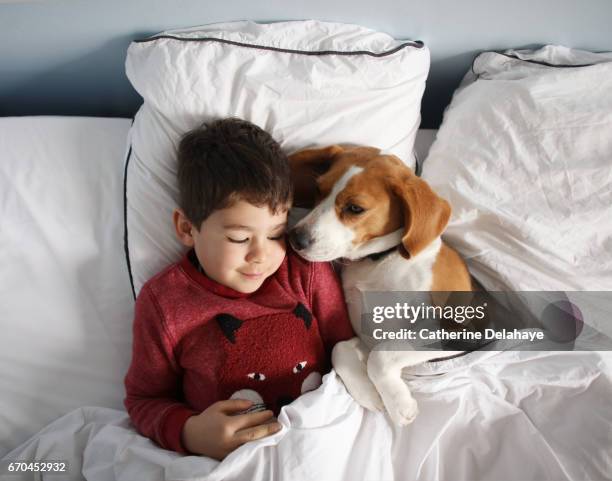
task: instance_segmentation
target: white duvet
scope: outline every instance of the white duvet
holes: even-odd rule
[[[164,450],[135,432],[125,412],[104,408],[87,407],[76,410],[59,419],[9,454],[6,459],[69,460],[69,474],[55,479],[120,480],[277,480],[450,480],[605,480],[612,476],[612,398],[611,355],[592,352],[557,352],[481,351],[450,360],[418,366],[404,374],[421,408],[415,423],[403,428],[393,426],[386,415],[365,411],[352,400],[334,373],[325,376],[321,387],[284,408],[279,417],[284,428],[274,436],[244,445],[220,463],[204,457],[184,456]]]

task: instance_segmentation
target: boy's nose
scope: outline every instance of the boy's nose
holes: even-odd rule
[[[265,247],[261,244],[256,244],[249,252],[246,259],[250,262],[259,263],[263,262],[266,255]]]
[[[312,238],[309,233],[307,229],[303,227],[294,227],[289,233],[289,240],[294,249],[298,251],[304,250],[312,244]]]

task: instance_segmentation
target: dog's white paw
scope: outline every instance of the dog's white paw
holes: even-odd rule
[[[418,414],[418,406],[416,400],[410,396],[408,397],[401,396],[394,399],[385,404],[388,413],[392,421],[397,425],[404,426],[413,422]]]

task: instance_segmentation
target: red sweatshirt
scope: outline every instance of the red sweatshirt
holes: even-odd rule
[[[186,452],[181,443],[181,433],[186,420],[214,403],[231,397],[257,399],[277,414],[282,405],[289,403],[303,392],[316,388],[320,383],[320,375],[329,370],[331,350],[335,343],[353,337],[339,280],[329,263],[309,263],[288,249],[285,259],[276,273],[268,278],[255,293],[244,294],[213,281],[195,267],[193,251],[148,281],[143,287],[136,301],[131,365],[125,378],[126,396],[124,403],[137,430],[167,449]]]

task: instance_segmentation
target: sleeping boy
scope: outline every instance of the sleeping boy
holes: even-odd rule
[[[125,405],[137,430],[167,449],[221,459],[242,444],[277,432],[282,428],[273,416],[302,393],[319,387],[322,374],[330,370],[330,353],[335,343],[353,337],[338,277],[329,263],[311,263],[300,258],[286,245],[285,238],[288,211],[293,198],[288,160],[272,137],[253,123],[229,117],[187,132],[178,147],[179,208],[173,212],[173,223],[179,240],[190,249],[182,259],[156,275],[143,286],[136,301],[133,335],[132,361],[125,379],[126,392]]]

